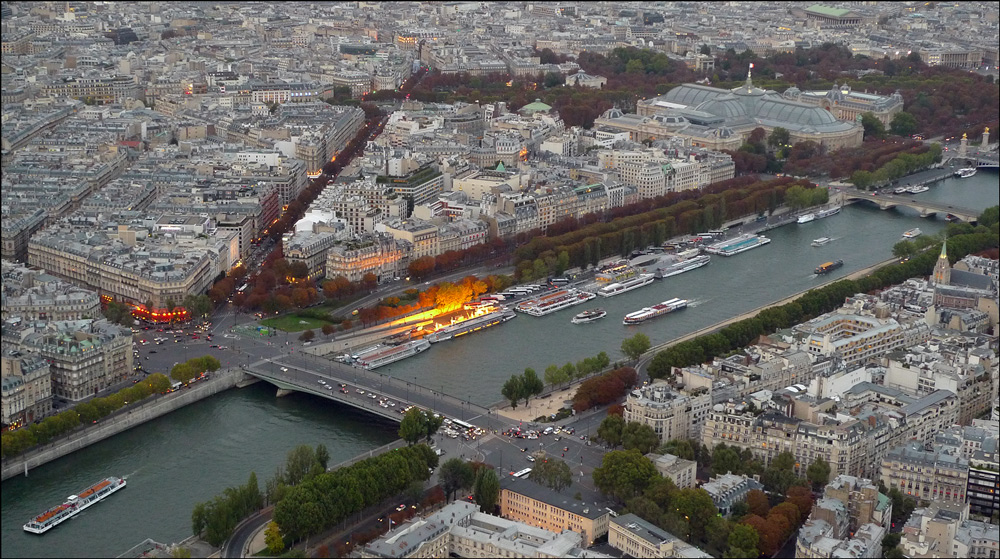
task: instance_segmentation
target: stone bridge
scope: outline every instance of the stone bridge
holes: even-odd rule
[[[846,202],[859,201],[875,204],[882,210],[887,210],[899,206],[907,207],[919,212],[921,217],[928,217],[938,213],[950,214],[962,221],[970,223],[975,223],[981,211],[941,203],[911,198],[906,195],[880,194],[876,195],[870,192],[853,189],[844,189],[843,194]]]

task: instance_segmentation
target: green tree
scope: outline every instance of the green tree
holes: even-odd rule
[[[192,531],[194,535],[200,537],[203,533],[207,524],[207,512],[205,503],[196,503],[196,504],[192,512]]]
[[[881,138],[885,136],[885,128],[882,122],[871,112],[866,112],[862,114],[861,123],[864,129],[864,138]]]
[[[730,533],[728,539],[729,550],[725,557],[736,558],[754,558],[759,556],[758,547],[759,535],[753,527],[745,524],[736,524]]]
[[[501,394],[510,402],[513,409],[516,409],[518,401],[523,397],[523,382],[521,377],[517,375],[512,375],[504,384],[501,390]]]
[[[644,334],[640,332],[624,340],[621,345],[622,352],[631,360],[638,360],[651,346],[650,339]]]
[[[635,449],[644,455],[650,453],[659,445],[660,441],[659,437],[652,428],[648,425],[637,422],[628,422],[624,427],[622,434],[622,444],[625,450]]]
[[[874,183],[874,178],[871,172],[863,170],[857,170],[850,176],[850,181],[856,188],[864,190],[869,188]]]
[[[720,444],[713,449],[711,456],[712,471],[716,476],[728,473],[739,474],[742,470],[743,461],[737,451]]]
[[[670,454],[686,460],[695,460],[695,452],[690,442],[682,439],[672,439],[663,445],[656,451],[661,454]]]
[[[914,134],[917,130],[917,122],[913,115],[905,111],[901,111],[894,116],[890,123],[890,129],[892,134],[906,137]]]
[[[525,402],[525,406],[527,406],[529,402],[529,398],[532,396],[541,394],[544,389],[544,383],[537,375],[534,369],[526,368],[524,372],[521,376],[521,395]]]
[[[314,449],[307,445],[300,445],[288,452],[285,470],[285,484],[293,486],[298,484],[307,478],[317,462]]]
[[[916,252],[916,247],[914,243],[907,240],[902,240],[894,244],[892,251],[893,256],[897,258],[903,259],[912,257]]]
[[[330,457],[329,451],[327,449],[324,444],[318,444],[315,450],[314,456],[316,461],[324,471],[327,469]]]
[[[731,530],[731,523],[726,519],[717,515],[709,518],[705,531],[706,539],[710,549],[715,552],[716,555],[720,555],[726,551],[728,547],[728,540]]]
[[[710,55],[711,53],[711,48],[706,44],[702,44],[699,50],[699,53],[703,55]]]
[[[790,140],[790,134],[787,129],[780,127],[775,127],[772,131],[767,140],[768,145],[773,148],[780,148],[789,144]]]
[[[443,423],[444,419],[440,414],[436,418],[433,414],[426,410],[422,410],[425,435],[428,442],[432,440],[433,435],[438,431]]]
[[[597,430],[598,437],[613,448],[619,447],[622,443],[625,426],[625,421],[620,415],[608,415],[599,426]]]
[[[645,73],[645,67],[642,61],[638,59],[633,59],[628,61],[625,69],[626,73],[635,74],[641,74]]]
[[[705,530],[709,523],[711,518],[717,515],[718,511],[710,495],[704,489],[688,488],[679,491],[672,501],[678,515],[683,516],[690,525],[691,541],[704,541],[706,535]]]
[[[446,495],[449,500],[453,498],[456,491],[461,488],[467,488],[472,486],[475,479],[475,474],[470,464],[459,458],[453,458],[443,462],[438,471],[439,480]]]
[[[642,493],[656,479],[660,476],[652,462],[636,450],[627,451],[612,451],[603,455],[602,465],[594,470],[593,475],[595,486],[603,493],[624,502]]]
[[[553,364],[547,367],[544,372],[544,381],[551,386],[556,386],[570,381],[571,377],[566,376],[558,366]]]
[[[272,521],[268,523],[265,533],[265,541],[268,551],[271,555],[279,555],[284,549],[284,543],[278,523]]]
[[[480,507],[481,511],[488,514],[493,514],[499,500],[500,486],[499,480],[494,469],[490,468],[480,468],[476,476],[473,493],[475,501]]]
[[[784,451],[775,456],[769,467],[780,470],[792,471],[796,463],[794,455],[789,451]]]
[[[830,466],[822,457],[818,457],[807,469],[806,475],[808,480],[817,488],[822,486],[828,483],[831,470]]]
[[[558,492],[572,484],[572,473],[568,465],[563,461],[557,458],[546,458],[541,461],[535,463],[529,477],[533,480]]]
[[[416,443],[427,434],[426,424],[423,410],[413,407],[405,413],[400,425],[398,433],[401,438],[411,445]]]

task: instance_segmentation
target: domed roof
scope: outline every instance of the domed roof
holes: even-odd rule
[[[785,90],[782,95],[782,96],[786,98],[793,99],[798,98],[801,94],[801,90],[793,85]]]
[[[836,124],[837,120],[830,112],[818,107],[772,98],[767,98],[762,101],[756,112],[755,117],[764,120],[792,123],[802,126],[818,126]]]
[[[683,84],[673,88],[661,97],[662,100],[673,103],[688,106],[694,106],[705,101],[728,93],[727,90],[694,84]]]
[[[743,104],[735,96],[726,94],[706,101],[697,106],[696,110],[731,119],[746,116],[747,112]]]

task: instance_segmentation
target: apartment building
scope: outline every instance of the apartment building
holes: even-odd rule
[[[890,528],[892,505],[891,500],[885,495],[880,493],[875,485],[867,479],[841,475],[833,479],[825,488],[822,498],[817,500],[808,518],[800,530],[796,540],[795,556],[812,559],[840,557],[879,557],[881,553],[881,541]]]
[[[47,216],[46,211],[40,208],[34,208],[31,212],[26,211],[17,213],[11,212],[9,207],[4,206],[1,226],[2,230],[2,251],[0,255],[4,260],[24,261],[27,256],[27,245],[32,235],[44,226]]]
[[[434,514],[424,518],[415,518],[361,548],[359,557],[370,558],[447,557],[496,558],[554,558],[573,557],[608,558],[607,554],[583,549],[580,534],[570,531],[559,533],[479,512],[477,505],[456,500]]]
[[[624,417],[626,422],[638,422],[650,426],[663,442],[678,438],[700,438],[702,426],[709,413],[712,401],[710,393],[706,390],[700,390],[690,395],[676,392],[666,382],[654,382],[653,384],[632,391],[626,398]]]
[[[52,395],[72,401],[78,401],[125,380],[133,371],[133,344],[131,331],[109,323],[104,320],[81,320],[77,321],[50,321],[40,329],[34,328],[20,332],[4,332],[5,344],[11,343],[22,353],[36,354],[47,361],[52,378]],[[20,342],[14,340],[14,336],[21,336]]]
[[[734,505],[740,502],[745,502],[749,492],[753,490],[763,491],[763,486],[756,477],[752,478],[745,476],[729,473],[713,477],[700,487],[710,495],[721,516],[728,516]]]
[[[1000,484],[1000,438],[996,420],[973,420],[979,425],[965,426],[954,425],[940,433],[934,439],[935,448],[958,449],[962,460],[968,461],[968,483],[966,489],[967,500],[973,513],[990,517],[1000,510],[1000,491],[996,491]]]
[[[689,544],[666,531],[632,513],[611,518],[607,544],[629,557],[656,558],[711,558],[712,556]]]
[[[326,276],[327,252],[338,240],[338,235],[331,232],[321,232],[299,231],[287,240],[284,246],[284,256],[289,263],[301,262],[305,264],[309,271],[308,280],[314,280]]]
[[[551,225],[565,219],[578,217],[580,213],[580,199],[575,190],[567,185],[559,185],[551,187],[546,187],[534,191],[534,195],[538,212],[539,225],[543,232]]]
[[[25,353],[9,348],[4,350],[0,360],[2,365],[2,422],[4,426],[21,427],[52,414],[52,397],[53,393],[52,376],[49,363],[40,355]]]
[[[802,343],[803,349],[813,356],[835,356],[848,368],[861,366],[896,349],[913,346],[930,338],[930,330],[923,321],[915,321],[905,325],[892,318],[880,318],[853,313],[845,309],[840,309],[796,326],[794,330],[802,333],[806,336]]]
[[[516,192],[522,188],[522,176],[517,173],[504,170],[493,170],[485,169],[468,171],[455,176],[452,180],[452,190],[465,193],[470,200],[481,200],[485,193],[495,193],[503,185],[507,185]]]
[[[584,547],[592,545],[594,540],[609,532],[609,510],[599,503],[604,501],[600,495],[583,487],[574,486],[585,497],[581,500],[571,499],[564,495],[530,480],[504,476],[501,480],[500,509],[502,517],[521,522],[557,533],[568,531],[575,532],[581,535]]]
[[[995,558],[1000,556],[1000,526],[970,519],[970,508],[968,504],[936,501],[931,501],[929,506],[915,509],[902,529],[900,545],[906,557],[917,559],[962,558],[968,557]]]
[[[683,459],[671,454],[659,454],[651,453],[646,455],[653,463],[657,470],[662,476],[671,480],[679,489],[694,488],[697,481],[697,475],[696,470],[697,464],[695,461]]]
[[[25,321],[44,320],[75,320],[87,318],[99,318],[101,311],[100,300],[97,293],[60,280],[42,272],[3,260],[2,265],[2,277],[3,281],[0,308],[3,320],[14,317]]]
[[[360,281],[367,273],[373,273],[381,281],[405,274],[410,261],[409,255],[410,249],[408,241],[398,241],[389,235],[381,234],[369,234],[359,239],[337,243],[327,251],[326,274],[328,278],[343,276],[353,282]]]
[[[887,451],[886,445],[893,441],[899,445],[902,434],[911,432],[900,428],[906,425],[896,417],[874,414],[856,418],[850,416],[824,417],[823,423],[813,423],[772,411],[755,414],[747,412],[742,405],[728,403],[715,405],[708,417],[703,430],[702,442],[710,447],[720,442],[751,451],[767,465],[781,452],[790,452],[797,459],[795,468],[801,475],[816,458],[823,458],[831,467],[831,474],[874,475],[882,455]]]
[[[124,228],[110,232],[89,230],[60,226],[36,234],[29,244],[28,264],[45,269],[48,273],[94,290],[102,295],[140,305],[151,303],[155,309],[165,309],[167,301],[180,302],[188,295],[199,295],[206,291],[220,272],[227,271],[239,258],[239,241],[232,232],[220,232],[227,238],[171,237],[151,238],[149,230]]]
[[[133,76],[82,76],[63,78],[41,87],[41,96],[68,97],[80,100],[87,100],[99,104],[121,103],[129,99],[138,99],[140,90]]]
[[[895,488],[918,499],[948,501],[965,503],[969,481],[969,461],[963,458],[957,448],[944,446],[928,447],[916,441],[911,441],[892,450],[882,459],[881,470],[881,480],[886,487]]]
[[[412,246],[410,257],[411,261],[426,256],[436,256],[441,253],[438,232],[439,226],[430,222],[412,219],[405,221],[397,220],[375,226],[376,231],[387,234],[398,240],[406,241]]]
[[[444,191],[444,174],[429,166],[422,166],[413,172],[401,177],[380,176],[375,180],[378,184],[386,186],[399,196],[412,201],[414,205],[426,203],[432,200]],[[405,212],[398,217],[407,217]]]

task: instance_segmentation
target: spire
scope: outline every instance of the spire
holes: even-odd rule
[[[942,245],[942,249],[940,254],[939,259],[947,259],[947,241],[946,238]]]
[[[751,76],[754,65],[752,62],[749,65],[747,77],[745,86],[746,84],[747,91],[752,91],[753,89],[752,76]]]

